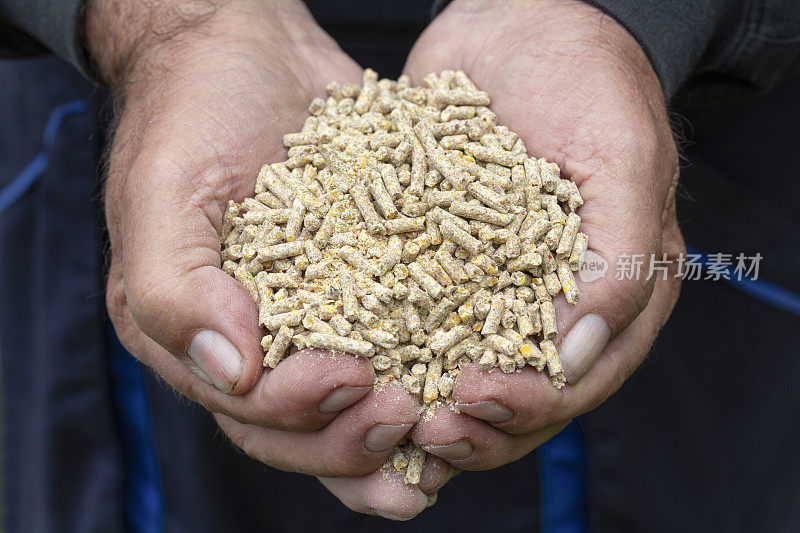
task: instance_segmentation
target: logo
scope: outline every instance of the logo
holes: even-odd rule
[[[603,257],[596,253],[588,250],[584,253],[582,266],[578,272],[578,276],[580,280],[586,283],[589,283],[604,277],[608,269],[608,264]]]

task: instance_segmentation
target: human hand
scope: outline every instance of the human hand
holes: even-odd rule
[[[585,203],[578,211],[591,249],[610,265],[605,277],[588,284],[578,281],[582,299],[573,307],[560,298],[556,299],[561,359],[569,385],[557,391],[544,375],[527,366],[519,373],[484,372],[474,364],[459,374],[453,394],[461,413],[441,406],[431,419],[418,422],[412,435],[416,443],[460,469],[473,470],[494,468],[520,458],[561,430],[574,417],[595,408],[618,389],[644,358],[679,295],[679,279],[674,277],[675,257],[685,249],[675,216],[675,191],[678,175],[678,160],[660,84],[639,44],[616,21],[583,2],[560,0],[455,0],[428,28],[413,47],[405,71],[418,83],[426,73],[462,68],[478,87],[490,93],[499,122],[520,135],[531,154],[558,163],[563,173],[578,184]],[[647,281],[645,268],[640,279],[615,279],[615,264],[625,254],[661,257],[662,252],[673,260],[668,278]]]
[[[450,468],[431,457],[420,489],[387,484],[383,491],[374,473],[419,417],[419,404],[398,386],[372,392],[374,374],[369,361],[312,350],[294,355],[270,372],[262,372],[263,350],[256,306],[244,288],[220,269],[218,233],[227,202],[252,195],[257,172],[263,162],[283,160],[282,133],[299,130],[309,102],[332,80],[359,82],[362,70],[318,27],[300,1],[230,1],[213,8],[210,2],[91,2],[87,14],[87,42],[102,76],[110,85],[122,110],[109,156],[105,196],[106,218],[111,244],[111,260],[107,291],[108,310],[121,341],[132,354],[156,371],[169,385],[215,414],[220,425],[234,443],[256,459],[274,467],[326,477],[365,476],[324,482],[342,501],[364,512],[382,512],[404,517],[427,506],[426,494],[443,484]]]

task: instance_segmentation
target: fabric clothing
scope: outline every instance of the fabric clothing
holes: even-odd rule
[[[628,29],[641,45],[658,75],[668,101],[675,96],[714,99],[720,94],[746,96],[768,89],[800,68],[800,4],[793,0],[770,0],[752,1],[708,0],[687,2],[680,0],[643,1],[639,0],[587,0],[593,5],[608,13]]]
[[[87,76],[89,71],[87,58],[82,46],[82,13],[85,0],[1,0],[0,5],[0,57],[21,57],[44,54],[54,52],[66,60]]]
[[[2,359],[3,469],[2,531],[121,531],[122,521],[122,478],[104,356],[104,304],[97,224],[93,206],[97,192],[94,177],[100,146],[97,134],[97,108],[91,108],[85,113],[63,119],[44,178],[0,216],[0,248],[6,260],[0,261],[0,355]],[[0,103],[0,187],[5,185],[38,153],[45,124],[52,109],[90,94],[91,86],[63,61],[50,57],[23,63],[0,62]]]
[[[669,101],[681,88],[685,93],[719,91],[746,94],[768,88],[800,68],[800,7],[794,0],[764,0],[757,2],[738,0],[707,0],[688,3],[678,0],[662,0],[658,2],[644,2],[637,0],[586,0],[612,16],[627,28],[643,47],[660,79]],[[80,19],[82,0],[2,0],[0,7],[0,53],[25,55],[53,50],[85,73],[89,73],[88,62],[81,45]],[[308,5],[330,20],[350,18],[349,23],[363,23],[391,19],[401,24],[418,16],[421,2],[410,2],[400,11],[394,1],[355,2],[357,9],[341,9],[338,3],[311,0]],[[436,1],[436,11],[440,10],[449,2]]]
[[[721,92],[745,96],[771,87],[800,68],[800,4],[793,0],[702,0],[690,2],[679,0],[642,1],[638,0],[585,0],[611,15],[626,27],[642,46],[660,79],[668,102],[679,92],[681,97],[714,97]],[[89,63],[81,44],[81,20],[82,0],[0,0],[0,55],[28,55],[52,50],[89,76]],[[353,1],[344,9],[340,3],[308,0],[309,7],[327,20],[365,25],[387,20],[402,24],[415,21],[422,14],[428,16],[432,0],[404,2],[401,10],[395,0]],[[438,13],[450,0],[436,0],[434,10]]]

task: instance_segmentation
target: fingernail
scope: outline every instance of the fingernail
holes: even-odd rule
[[[238,380],[242,371],[243,359],[236,348],[221,334],[212,330],[204,330],[195,335],[188,348],[187,354],[196,367],[190,369],[207,382],[211,384],[222,392],[229,393]]]
[[[374,514],[383,518],[396,521],[404,521],[408,520],[407,518],[403,518],[396,516],[384,511],[378,510],[373,510]]]
[[[612,332],[604,319],[597,315],[589,314],[580,319],[573,327],[559,347],[559,353],[565,377],[570,384],[577,384],[583,376],[593,364],[608,343]]]
[[[334,413],[342,410],[354,404],[369,392],[370,387],[341,386],[336,389],[319,404],[318,408],[321,413],[326,414]]]
[[[457,403],[455,407],[462,412],[474,417],[490,422],[505,422],[511,420],[513,413],[509,408],[492,400],[465,404]]]
[[[458,460],[465,459],[473,453],[474,449],[471,443],[466,440],[460,440],[456,442],[448,445],[438,446],[434,445],[422,446],[426,451],[443,459],[448,460]]]
[[[373,452],[380,452],[393,448],[414,424],[409,423],[407,424],[393,425],[381,424],[377,425],[370,430],[366,436],[364,445],[369,450]]]

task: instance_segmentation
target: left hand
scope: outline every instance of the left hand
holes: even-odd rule
[[[530,154],[557,162],[563,174],[578,183],[585,203],[579,210],[592,252],[600,254],[610,265],[605,277],[589,284],[578,281],[582,299],[572,307],[561,297],[555,298],[559,331],[557,343],[569,384],[561,390],[554,389],[546,376],[527,367],[518,373],[484,372],[473,365],[459,374],[454,394],[461,413],[442,406],[431,419],[418,422],[412,435],[416,443],[460,469],[473,470],[494,468],[520,458],[561,430],[574,417],[594,408],[616,391],[643,359],[678,298],[679,284],[673,269],[665,279],[647,279],[647,269],[637,279],[616,279],[616,266],[620,256],[639,254],[660,259],[663,251],[672,260],[685,249],[675,217],[674,193],[678,175],[678,160],[661,87],[641,47],[616,21],[583,2],[559,0],[455,0],[425,31],[411,52],[405,71],[419,84],[426,73],[462,68],[479,88],[488,92],[499,121],[521,136]]]

